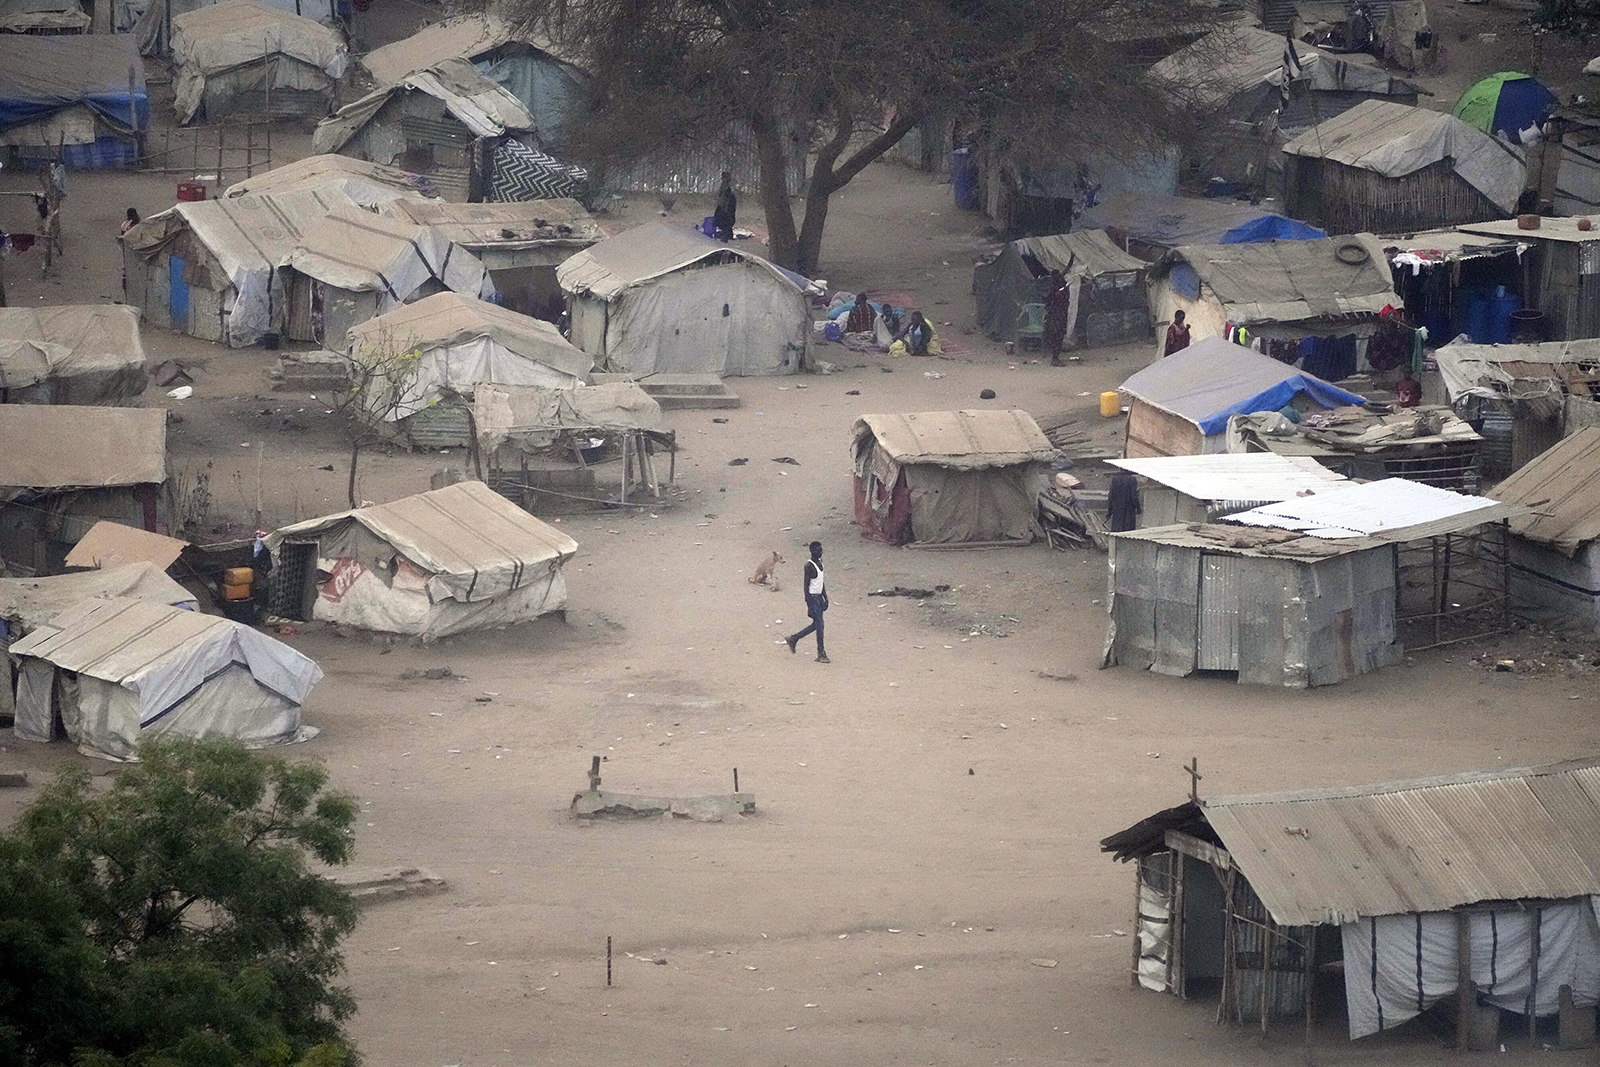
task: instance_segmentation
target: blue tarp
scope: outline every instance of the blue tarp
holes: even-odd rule
[[[1138,372],[1125,381],[1121,389],[1130,395],[1195,423],[1207,437],[1223,431],[1230,415],[1279,410],[1302,392],[1324,408],[1364,404],[1366,399],[1271,358],[1220,338],[1200,340]]]
[[[1326,232],[1308,224],[1269,212],[1224,232],[1218,239],[1218,244],[1255,243],[1276,240],[1310,240],[1327,238]]]
[[[43,36],[0,34],[0,129],[33,122],[82,104],[119,129],[128,129],[131,119],[140,131],[149,129],[149,104],[142,63],[131,35],[62,35]]]

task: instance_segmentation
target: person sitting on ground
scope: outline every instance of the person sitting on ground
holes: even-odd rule
[[[1071,299],[1071,291],[1061,270],[1057,269],[1050,272],[1051,288],[1045,300],[1043,341],[1051,356],[1051,366],[1064,366],[1061,354],[1067,330]]]
[[[871,333],[874,329],[877,313],[868,300],[865,291],[857,294],[854,305],[850,309],[845,326],[845,333]]]
[[[1395,387],[1398,406],[1404,408],[1417,407],[1422,401],[1422,384],[1407,370],[1402,373]]]
[[[127,208],[125,218],[120,225],[119,233],[123,235],[127,234],[133,227],[138,225],[141,221],[140,215],[134,207]]]
[[[1190,327],[1185,323],[1185,311],[1179,310],[1174,313],[1173,321],[1169,327],[1166,335],[1163,353],[1163,357],[1171,355],[1187,347],[1190,343]]]
[[[910,314],[905,326],[897,338],[905,343],[907,349],[912,356],[927,356],[934,337],[933,329],[920,310],[914,310]]]

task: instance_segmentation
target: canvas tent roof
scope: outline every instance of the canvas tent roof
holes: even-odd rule
[[[1244,24],[1218,29],[1156,63],[1148,73],[1180,101],[1210,108],[1224,103],[1236,95],[1261,86],[1281,86],[1285,46],[1284,35]],[[1303,70],[1299,81],[1318,91],[1360,92],[1386,95],[1413,92],[1414,88],[1373,66],[1331,54],[1299,41],[1294,44]]]
[[[1012,242],[1017,251],[1038,261],[1045,271],[1058,270],[1069,276],[1077,275],[1094,276],[1107,273],[1144,270],[1148,263],[1126,253],[1102,230],[1079,230],[1071,233],[1022,238]]]
[[[484,601],[520,587],[561,564],[578,550],[578,542],[528,513],[479,482],[469,481],[397,500],[303,522],[274,531],[266,542],[274,553],[283,542],[305,542],[345,524],[357,524],[387,542],[408,559],[431,574],[427,587],[434,600],[450,598],[465,602]]]
[[[1305,241],[1275,241],[1270,243],[1184,246],[1172,250],[1156,262],[1157,270],[1185,262],[1225,308],[1230,321],[1240,324],[1285,323],[1353,315],[1376,315],[1386,306],[1401,306],[1394,289],[1391,271],[1380,241],[1369,233]]]
[[[1487,901],[1568,899],[1600,893],[1600,801],[1600,761],[1584,760],[1548,766],[1395,781],[1359,787],[1211,798],[1164,811],[1102,842],[1102,848],[1124,858],[1161,847],[1166,829],[1184,829],[1202,820],[1209,825],[1277,923],[1287,926],[1348,923],[1362,917],[1438,912]]]
[[[509,251],[548,246],[583,247],[603,238],[604,234],[597,222],[579,202],[569,197],[515,202],[459,203],[441,201],[397,200],[388,206],[387,213],[430,228],[449,240],[471,250],[488,249]]]
[[[975,470],[1054,460],[1060,454],[1044,435],[1032,417],[1022,410],[967,410],[893,414],[865,414],[858,419],[852,430],[852,439],[858,442],[869,434],[890,457],[902,465],[926,464],[962,470]]]
[[[1223,431],[1230,415],[1277,410],[1302,391],[1325,408],[1364,404],[1366,399],[1262,354],[1220,338],[1206,338],[1156,362],[1128,378],[1120,388],[1123,393],[1197,424],[1206,436]]]
[[[139,395],[146,388],[145,355],[139,330],[139,310],[126,305],[67,305],[63,306],[0,308],[0,386],[14,390],[56,379],[62,387],[49,398],[55,404],[119,404]]]
[[[187,542],[175,538],[109,521],[95,523],[64,558],[67,567],[115,568],[135,563],[148,563],[164,570],[172,565],[188,546]]]
[[[569,344],[553,325],[458,293],[439,293],[395,310],[350,329],[352,353],[362,359],[392,358],[413,350],[450,346],[487,336],[523,358],[542,363],[573,376],[584,376],[592,367],[592,359]]]
[[[141,723],[146,723],[181,701],[210,677],[234,663],[246,665],[258,683],[296,704],[302,704],[324,673],[316,663],[287,645],[249,627],[218,617],[146,600],[111,598],[80,601],[11,646],[12,655],[40,658],[60,668],[106,681],[138,692]]]
[[[363,207],[374,207],[399,199],[424,195],[425,181],[400,169],[336,154],[323,154],[306,157],[247,178],[230,186],[223,195],[228,199],[251,193],[283,193],[331,186]]]
[[[172,16],[174,59],[181,65],[194,65],[202,74],[213,74],[262,59],[266,55],[280,53],[326,71],[331,78],[342,77],[349,58],[343,41],[335,31],[309,18],[254,0],[226,0]]]
[[[163,408],[126,408],[0,404],[0,487],[46,489],[114,487],[166,481],[165,453],[167,411]]]
[[[1098,204],[1084,210],[1074,222],[1078,229],[1109,229],[1134,241],[1165,248],[1183,245],[1218,244],[1278,239],[1295,240],[1327,236],[1323,231],[1240,201],[1217,199],[1204,200],[1142,193],[1121,193],[1108,196]]]
[[[1348,478],[1329,469],[1311,457],[1286,457],[1269,452],[1111,459],[1105,461],[1111,465],[1141,476],[1201,501],[1279,501],[1293,499],[1304,493],[1318,494],[1338,491],[1354,484]]]
[[[632,381],[559,389],[534,386],[480,385],[473,391],[473,423],[479,439],[489,451],[513,438],[549,443],[557,432],[568,430],[643,430],[664,432],[668,429],[658,401]]]
[[[130,36],[103,34],[48,35],[0,34],[0,128],[34,122],[71,107],[86,106],[100,119],[119,129],[130,129],[130,108],[134,108],[140,130],[148,127],[149,111],[144,69]],[[130,100],[130,78],[133,84],[133,96]]]
[[[1577,431],[1541,454],[1489,491],[1495,499],[1525,506],[1530,512],[1511,521],[1512,531],[1530,540],[1549,545],[1571,557],[1587,543],[1600,539],[1600,427],[1590,426]]]
[[[336,209],[356,204],[336,182],[285,191],[181,203],[147,219],[122,238],[144,257],[154,257],[186,227],[212,255],[238,294],[226,323],[230,344],[250,344],[272,328],[271,297],[279,283],[276,270],[285,265],[308,231]]]
[[[397,303],[407,299],[428,280],[436,280],[451,290],[481,297],[493,288],[482,265],[471,253],[456,247],[436,233],[398,219],[382,216],[358,207],[340,207],[310,227],[287,260],[286,266],[339,289],[376,292]]]
[[[50,622],[60,613],[92,598],[118,597],[170,605],[195,610],[196,598],[157,566],[147,562],[131,562],[113,568],[45,577],[0,579],[0,619],[18,625],[25,633]]]
[[[1462,494],[1401,478],[1391,478],[1355,485],[1333,493],[1289,499],[1229,516],[1226,522],[1291,530],[1326,539],[1354,537],[1374,538],[1395,543],[1465,531],[1476,526],[1526,513],[1526,509],[1483,497]]]
[[[5,0],[0,6],[0,32],[20,33],[32,30],[85,31],[89,29],[92,20],[77,0]]]
[[[1283,146],[1285,154],[1321,158],[1395,179],[1448,159],[1455,173],[1503,212],[1512,213],[1524,185],[1525,165],[1508,147],[1451,115],[1386,101],[1370,99],[1310,129]]]
[[[707,237],[691,227],[656,222],[644,225],[599,242],[567,259],[558,269],[557,278],[564,291],[576,294],[587,293],[606,301],[613,300],[627,289],[716,256],[729,256],[762,266],[792,285],[796,284],[792,276],[758,255]]]
[[[423,92],[441,101],[449,112],[476,137],[496,137],[511,132],[535,130],[536,122],[526,107],[504,88],[478,72],[466,60],[450,59],[438,63],[429,69],[413,72],[396,84],[383,87],[341,108],[334,115],[318,124],[313,135],[313,150],[320,153],[336,152],[368,124],[398,92],[413,90]]]
[[[491,13],[475,13],[451,18],[426,26],[411,36],[373,50],[362,58],[362,62],[379,86],[397,84],[409,75],[447,59],[474,59],[511,42],[520,41],[559,58],[552,44],[544,38],[518,31],[503,20]]]

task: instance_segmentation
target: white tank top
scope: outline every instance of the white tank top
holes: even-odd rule
[[[807,592],[811,595],[815,596],[824,594],[825,584],[825,574],[819,562],[812,559],[811,564],[816,569],[816,576],[809,581]]]

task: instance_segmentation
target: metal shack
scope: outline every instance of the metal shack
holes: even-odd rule
[[[1511,521],[1510,586],[1513,605],[1518,612],[1541,622],[1589,629],[1600,627],[1600,528],[1600,427],[1590,426],[1577,431],[1528,463],[1489,492],[1496,499],[1528,507],[1532,513]]]
[[[1503,527],[1498,539],[1461,537],[1476,527],[1525,513],[1525,509],[1400,479],[1388,479],[1242,511],[1221,524],[1179,524],[1111,534],[1107,636],[1102,666],[1131,666],[1182,677],[1201,671],[1235,671],[1239,682],[1304,688],[1335,683],[1397,662],[1411,634],[1410,648],[1429,647],[1503,629],[1508,620]]]
[[[1542,322],[1524,325],[1524,331],[1542,330],[1542,339],[1526,335],[1525,339],[1567,340],[1600,337],[1600,230],[1579,228],[1579,219],[1542,217],[1536,230],[1520,229],[1516,220],[1464,224],[1459,228],[1465,232],[1528,244],[1532,247],[1523,259],[1526,276],[1532,283],[1522,288],[1526,307],[1543,312]]]
[[[1220,999],[1219,1019],[1268,1028],[1272,1020],[1303,1017],[1309,1043],[1316,1017],[1341,1014],[1329,1001],[1342,996],[1350,1039],[1369,1037],[1426,1015],[1448,1026],[1437,1005],[1453,1003],[1458,1050],[1500,1047],[1502,1011],[1521,1016],[1532,1044],[1538,1021],[1559,1015],[1558,1045],[1571,1048],[1594,1040],[1596,992],[1600,989],[1600,933],[1595,912],[1600,872],[1592,842],[1600,838],[1600,761],[1587,760],[1539,768],[1506,769],[1327,790],[1191,799],[1103,839],[1101,849],[1135,865],[1138,902],[1132,964],[1133,985],[1190,999]]]
[[[1208,522],[1265,504],[1337,490],[1353,484],[1347,477],[1329,470],[1312,457],[1284,457],[1271,452],[1258,452],[1106,460],[1109,464],[1139,476],[1142,482],[1138,527],[1163,526],[1181,522]]]

